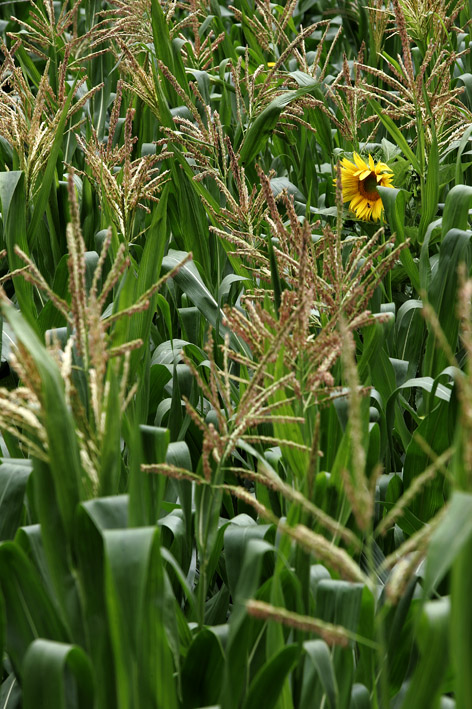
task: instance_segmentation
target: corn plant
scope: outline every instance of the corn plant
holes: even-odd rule
[[[259,0],[117,1],[30,0],[0,4],[0,301],[2,332],[0,355],[0,707],[220,709],[472,707],[470,594],[471,496],[470,427],[471,165],[470,7],[460,2],[396,0],[391,4],[301,0],[278,4]]]

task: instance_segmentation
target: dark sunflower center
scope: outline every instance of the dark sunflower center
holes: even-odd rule
[[[377,181],[375,173],[372,173],[364,179],[359,181],[359,191],[361,195],[370,201],[373,202],[377,201],[380,197],[380,196],[377,190]]]

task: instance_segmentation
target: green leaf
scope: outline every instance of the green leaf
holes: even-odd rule
[[[405,709],[412,707],[420,709],[427,709],[438,706],[438,696],[441,690],[442,680],[448,668],[450,617],[450,599],[446,597],[434,601],[430,601],[423,607],[416,636],[420,649],[421,656],[412,677],[404,700],[401,706]]]
[[[382,614],[387,656],[383,671],[387,670],[389,689],[392,693],[398,692],[411,665],[411,652],[414,641],[414,623],[417,618],[417,608],[418,602],[412,601],[416,586],[415,577],[409,584],[397,604],[393,606],[385,605]]]
[[[41,576],[41,581],[50,599],[54,599],[55,591],[45,553],[40,524],[38,524],[24,526],[19,528],[15,536],[15,542],[27,556]]]
[[[181,87],[189,94],[188,83],[180,52],[175,51],[170,37],[168,21],[158,0],[151,0],[151,21],[154,45],[155,54],[166,66],[176,78]],[[175,91],[174,87],[169,87],[169,96],[174,105],[178,105],[180,99]]]
[[[449,506],[439,525],[434,531],[430,542],[426,559],[426,565],[423,586],[424,598],[429,598],[451,567],[460,552],[467,547],[472,537],[472,494],[464,492],[454,491]]]
[[[0,586],[0,652],[3,659],[5,657],[6,635],[7,623],[6,618],[6,614],[5,603],[3,595],[1,591],[1,584]],[[2,680],[0,688],[3,682],[5,671],[4,669]],[[0,700],[3,699],[0,691]],[[0,706],[4,707],[4,704],[0,703]]]
[[[250,517],[244,514],[240,514],[232,519],[230,523],[225,530],[224,537],[226,570],[229,589],[233,598],[235,598],[237,589],[241,575],[243,563],[247,549],[250,540],[263,540],[267,532],[268,526],[258,524]]]
[[[0,195],[4,234],[10,271],[24,267],[25,263],[14,252],[15,245],[19,247],[29,256],[29,248],[26,236],[26,209],[27,211],[24,178],[24,173],[19,171],[0,172]],[[15,291],[22,313],[32,327],[36,329],[37,314],[34,302],[32,285],[26,282],[21,275],[14,278]]]
[[[394,188],[378,187],[379,191],[386,214],[387,220],[390,226],[392,233],[396,234],[399,243],[405,243],[405,233],[404,229],[405,215],[406,197],[409,193],[404,190]],[[409,248],[401,250],[400,259],[407,273],[414,288],[419,292],[420,286],[418,268],[414,261]]]
[[[472,134],[472,125],[470,125],[465,131],[460,141],[459,145],[456,159],[455,174],[455,182],[457,186],[463,182],[464,167],[462,165],[462,160],[461,160],[463,152],[469,141]]]
[[[23,672],[23,709],[70,709],[73,705],[74,709],[90,709],[94,704],[94,695],[92,666],[89,658],[80,647],[42,639],[38,639],[31,644],[25,656]]]
[[[151,0],[150,7],[151,13],[151,23],[154,45],[156,54],[163,62],[173,74],[174,64],[168,25],[162,8],[160,4],[157,0]]]
[[[217,302],[204,283],[194,263],[190,261],[183,266],[175,275],[173,279],[181,289],[190,299],[212,326],[217,329],[222,336],[227,332],[230,334],[230,342],[235,349],[245,352],[247,348],[241,339],[222,325],[223,313]],[[164,258],[162,262],[162,267],[164,272],[168,272],[177,265],[187,256],[187,252],[175,251],[171,248],[168,253]]]
[[[112,529],[124,529],[128,527],[128,514],[129,500],[128,495],[117,495],[89,500],[81,504],[78,509],[79,511],[84,508],[98,530],[102,531]]]
[[[277,316],[278,316],[281,303],[282,290],[282,286],[277,263],[272,242],[272,239],[269,233],[267,240],[268,251],[269,255],[272,284],[274,295],[274,302]]]
[[[170,438],[168,429],[151,426],[141,425],[138,430],[134,430],[134,434],[129,441],[129,447],[132,458],[130,462],[130,480],[129,484],[130,494],[130,513],[129,526],[143,526],[155,524],[158,518],[166,481],[165,477],[150,473],[142,473],[140,466],[142,461],[148,464],[165,462]]]
[[[423,418],[407,448],[404,464],[403,481],[407,489],[414,481],[427,467],[430,462],[430,457],[418,441],[422,439],[427,441],[436,455],[443,453],[452,442],[454,422],[451,418],[449,403],[443,401]],[[409,510],[421,520],[426,523],[444,504],[444,481],[442,475],[436,475],[434,479],[422,488],[421,495],[417,495],[415,499],[409,504]]]
[[[49,449],[50,469],[53,479],[61,516],[65,529],[70,533],[76,505],[80,499],[82,493],[81,488],[82,470],[74,423],[71,412],[65,401],[63,380],[56,364],[29,325],[25,322],[20,313],[3,301],[1,308],[18,340],[28,351],[37,369],[42,385],[42,403],[45,414],[45,422]]]
[[[36,638],[43,637],[63,641],[68,639],[63,625],[53,604],[47,594],[40,575],[31,562],[17,544],[10,542],[4,542],[0,547],[0,586],[4,600],[7,621],[6,630],[6,648],[17,675],[21,677],[24,657],[29,646]]]
[[[350,709],[371,709],[372,706],[369,692],[365,686],[361,684],[355,683],[352,688],[350,703]]]
[[[442,224],[442,217],[431,222],[426,231],[425,237],[421,247],[419,268],[420,284],[422,289],[427,290],[430,285],[432,273],[432,259],[430,258],[429,249],[430,242],[434,233],[435,237]]]
[[[193,641],[187,653],[182,670],[182,692],[184,709],[191,709],[209,706],[217,702],[221,687],[224,667],[224,657],[220,642],[212,631],[206,628],[202,628]]]
[[[317,586],[315,600],[318,617],[325,621],[340,625],[353,632],[357,633],[362,601],[363,588],[361,584],[329,579],[329,580],[322,579]],[[351,692],[351,687],[354,677],[354,663],[351,649],[336,647],[333,651],[333,663],[339,694],[339,706],[343,707],[347,705]]]
[[[203,622],[204,606],[210,579],[209,574],[210,561],[218,540],[218,524],[222,498],[222,491],[207,485],[198,485],[195,490],[195,538],[200,564],[200,575],[198,583],[199,608],[201,616],[200,622]]]
[[[122,529],[127,527],[128,497],[123,495],[90,500],[78,506],[76,518],[76,525],[78,569],[80,575],[88,651],[93,664],[96,683],[96,699],[102,709],[115,709],[117,705],[114,662],[106,606],[104,570],[104,548],[103,531],[109,529]]]
[[[452,351],[455,351],[458,339],[459,323],[455,310],[451,308],[451,303],[456,303],[458,286],[458,266],[463,263],[468,272],[472,259],[471,232],[453,228],[449,230],[445,235],[441,244],[439,255],[439,261],[428,291],[428,298],[438,317],[439,323]],[[434,377],[451,363],[446,356],[438,347],[437,339],[433,328],[429,327],[429,332],[423,364],[423,374]],[[445,211],[443,218],[443,231],[447,215]],[[465,189],[463,185],[452,189],[456,190]]]
[[[380,120],[393,139],[394,143],[400,147],[405,156],[410,162],[413,167],[418,174],[421,175],[421,167],[415,155],[408,144],[406,139],[401,131],[395,124],[392,119],[387,116],[379,103],[373,99],[368,98],[368,103],[380,119]]]
[[[99,491],[100,496],[114,495],[119,492],[119,483],[121,472],[121,448],[120,444],[121,434],[121,415],[120,384],[119,379],[114,368],[110,367],[107,372],[108,394],[106,408],[104,412],[105,417],[103,441],[100,448]]]
[[[136,300],[144,294],[158,280],[169,230],[167,218],[169,185],[165,185],[158,202],[153,211],[152,221],[147,231],[144,249],[139,264],[135,295]],[[145,344],[149,339],[151,324],[155,312],[158,293],[151,300],[150,306],[142,312],[135,314],[131,320],[129,334],[129,340],[141,338]],[[130,363],[132,368],[136,366],[138,362],[143,356],[143,348],[131,353]]]
[[[385,329],[381,323],[375,322],[373,324],[365,328],[363,332],[362,354],[361,355],[358,362],[358,371],[360,380],[364,381],[369,369],[369,365],[371,361],[377,354],[382,347],[385,337]]]
[[[372,383],[376,389],[381,395],[384,402],[388,401],[389,397],[395,388],[396,384],[395,371],[393,365],[384,348],[379,348],[370,363],[370,370]]]
[[[41,310],[38,317],[38,326],[41,334],[45,333],[49,330],[56,330],[63,327],[65,328],[67,323],[63,315],[57,310],[52,301],[48,300]],[[60,297],[66,300],[70,297],[68,290],[69,275],[68,266],[68,254],[64,254],[55,268],[54,279],[52,286],[53,291]]]
[[[450,230],[466,230],[468,227],[468,213],[472,199],[472,187],[464,185],[455,185],[449,192],[446,199],[442,220],[442,236],[445,237]]]
[[[312,83],[296,90],[283,93],[275,98],[271,102],[251,123],[245,135],[240,151],[240,163],[245,164],[253,162],[257,155],[263,148],[278,122],[281,113],[291,102],[314,90],[319,85],[312,79]]]
[[[412,377],[416,374],[421,355],[422,345],[425,334],[425,324],[422,314],[423,302],[416,299],[410,299],[401,305],[398,311],[395,322],[395,353],[398,358],[408,362],[408,378]]]
[[[250,539],[246,546],[240,573],[234,596],[235,603],[230,621],[230,629],[226,649],[226,659],[222,694],[220,700],[225,709],[235,709],[241,705],[246,689],[249,670],[248,663],[251,650],[251,637],[258,622],[260,627],[260,621],[256,621],[247,615],[245,601],[254,596],[260,584],[262,565],[265,555],[274,553],[273,546],[261,539]]]
[[[16,460],[11,459],[3,462],[0,466],[0,540],[13,539],[23,516],[24,504],[24,498],[27,482],[32,469],[30,462],[22,459]]]
[[[451,612],[450,635],[450,648],[455,676],[455,694],[458,707],[469,707],[472,702],[472,678],[468,669],[472,662],[472,605],[470,601],[472,590],[472,567],[470,562],[472,551],[472,540],[469,535],[467,542],[463,544],[454,562],[451,583]],[[461,532],[459,536],[462,541],[464,536]],[[469,528],[469,520],[465,523]]]
[[[177,709],[176,687],[173,675],[174,667],[165,629],[165,618],[170,609],[166,599],[165,578],[159,547],[159,528],[143,527],[129,530],[108,530],[103,533],[105,544],[105,578],[106,600],[116,671],[116,689],[118,700],[118,709],[127,709],[138,702],[147,707]]]
[[[22,694],[20,685],[13,671],[8,676],[2,683],[0,687],[0,706],[3,709],[21,709],[21,704]]]
[[[49,463],[35,458],[32,477],[35,503],[41,524],[44,547],[56,593],[62,607],[63,619],[74,629],[75,639],[82,642],[80,610],[76,578],[72,572],[70,564],[73,542],[73,527],[76,505],[84,495],[82,469],[72,413],[65,399],[63,380],[56,364],[31,328],[12,306],[2,303],[2,309],[18,340],[26,349],[41,381],[41,395],[48,446]]]
[[[286,678],[295,666],[298,660],[300,653],[300,648],[295,645],[289,645],[281,650],[270,659],[269,662],[265,663],[253,680],[250,686],[247,698],[243,706],[244,709],[260,709],[262,706],[266,709],[272,709],[276,707],[278,702],[280,693]]]
[[[431,125],[433,129],[432,141],[428,157],[428,164],[426,181],[421,196],[421,217],[418,232],[418,241],[421,243],[427,228],[436,213],[439,196],[439,156],[438,145],[434,128],[434,121]]]
[[[33,214],[27,230],[27,241],[31,248],[33,249],[38,237],[38,227],[40,219],[43,217],[50,194],[56,169],[56,165],[63,142],[68,113],[75,95],[75,87],[78,80],[77,78],[71,88],[69,88],[69,92],[61,110],[59,122],[55,130],[54,140],[49,152],[49,156],[44,173],[42,173],[38,191],[35,196],[35,200]]]
[[[283,403],[287,397],[286,391],[279,389],[273,394],[270,400],[271,405],[277,404],[277,412],[282,420],[275,421],[273,425],[275,436],[281,441],[291,441],[301,446],[305,445],[304,430],[303,425],[289,420],[285,422],[282,417],[293,417],[295,413],[292,403]],[[287,462],[292,475],[297,477],[300,480],[306,473],[309,458],[308,452],[303,449],[281,444],[281,449],[283,457]],[[284,362],[285,353],[282,347],[278,353],[274,373],[274,381],[281,379],[286,375],[285,363]]]
[[[336,709],[338,705],[338,688],[336,678],[334,671],[330,649],[323,640],[311,640],[303,643],[303,647],[317,675],[318,679],[322,686],[327,700],[327,706],[331,709]]]
[[[173,191],[172,197],[169,201],[170,208],[168,212],[171,230],[176,241],[187,252],[191,252],[203,275],[206,283],[213,284],[212,275],[217,262],[211,260],[210,243],[215,241],[208,231],[208,218],[205,208],[205,202],[200,195],[201,190],[197,186],[197,181],[189,179],[183,168],[182,170],[175,161],[171,167]]]

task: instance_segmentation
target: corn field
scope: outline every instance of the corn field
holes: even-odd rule
[[[472,709],[472,229],[472,6],[468,0],[299,0],[233,0],[14,0],[0,3],[0,575],[1,709]]]

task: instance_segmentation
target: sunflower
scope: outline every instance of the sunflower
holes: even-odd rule
[[[349,206],[359,219],[376,221],[380,219],[383,208],[382,201],[377,186],[392,187],[393,174],[389,167],[383,162],[375,163],[370,153],[367,164],[355,151],[353,155],[354,163],[345,158],[341,161],[341,175],[343,202],[350,202]]]

